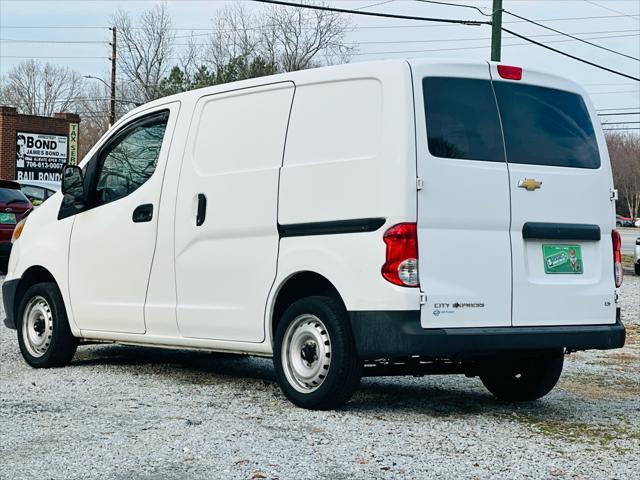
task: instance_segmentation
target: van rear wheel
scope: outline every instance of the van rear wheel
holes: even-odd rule
[[[28,288],[20,302],[16,317],[19,346],[22,354],[27,363],[33,367],[40,368],[62,367],[70,363],[77,349],[78,341],[71,333],[62,297],[56,283],[39,283]]]
[[[298,406],[309,409],[328,409],[335,408],[347,402],[359,385],[362,365],[357,356],[347,314],[343,306],[334,298],[323,296],[310,296],[297,301],[287,308],[277,326],[274,342],[274,364],[279,385],[288,399]]]
[[[563,367],[564,356],[563,351],[554,351],[537,356],[519,359],[501,358],[499,363],[492,363],[480,377],[483,384],[494,396],[501,400],[512,402],[531,401],[539,399],[549,393],[556,385],[560,377]]]

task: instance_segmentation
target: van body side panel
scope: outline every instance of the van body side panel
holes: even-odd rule
[[[594,109],[582,88],[568,80],[524,68],[522,81],[502,80],[494,64],[490,66],[503,124],[507,156],[511,178],[510,187],[512,206],[511,236],[513,255],[513,327],[534,326],[615,324],[616,320],[615,289],[611,232],[614,227],[615,205],[611,198],[612,176],[604,138]],[[526,189],[523,184],[528,179],[539,183],[536,188]],[[532,228],[538,224],[554,224],[554,229]]]
[[[422,306],[421,323],[423,328],[497,327],[511,326],[511,257],[509,233],[510,206],[508,169],[504,157],[487,64],[480,62],[433,62],[425,61],[412,62],[416,113],[418,175],[422,178],[423,187],[418,193],[419,280],[427,302]],[[493,131],[486,131],[483,126],[492,120],[497,125]]]
[[[177,320],[181,335],[185,337],[246,342],[262,342],[264,338],[263,316],[268,295],[276,274],[279,237],[277,223],[278,180],[283,154],[288,121],[295,88],[291,81],[239,90],[202,97],[196,106],[180,176],[175,218],[175,251],[177,302]],[[199,226],[195,218],[205,209],[203,221]]]
[[[335,286],[348,310],[419,310],[419,290],[394,286],[382,278],[381,268],[385,260],[384,231],[392,225],[402,222],[416,222],[415,148],[411,84],[408,64],[399,62],[374,68],[370,65],[353,65],[348,75],[337,75],[330,71],[319,71],[317,76],[297,82],[280,183],[279,222],[285,229],[311,223],[327,222],[329,226],[360,220],[384,219],[385,223],[373,231],[330,234],[317,232],[299,236],[286,236],[281,239],[276,285],[270,299],[266,322],[270,322],[273,303],[282,284],[294,274],[303,271],[312,271],[321,274]]]

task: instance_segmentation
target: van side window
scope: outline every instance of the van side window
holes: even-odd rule
[[[167,124],[167,115],[153,117],[132,128],[128,132],[106,151],[102,153],[98,176],[95,185],[94,200],[97,205],[109,203],[124,197],[136,190],[150,178],[155,170]]]
[[[497,108],[490,80],[438,77],[428,77],[423,79],[423,86],[428,146],[430,153],[437,157],[501,162],[505,161],[504,147]]]

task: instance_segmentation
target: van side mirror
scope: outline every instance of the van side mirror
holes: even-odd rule
[[[85,203],[85,194],[83,173],[80,167],[73,165],[66,165],[63,169],[61,190],[64,195],[71,197],[74,203]]]

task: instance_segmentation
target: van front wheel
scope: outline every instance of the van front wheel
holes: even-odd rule
[[[501,358],[499,362],[492,362],[480,376],[482,383],[498,399],[511,402],[530,401],[536,400],[548,394],[556,385],[562,372],[564,355],[562,351],[555,351],[524,359]]]
[[[359,384],[361,376],[361,362],[358,360],[346,310],[335,298],[323,296],[310,296],[297,301],[287,308],[277,326],[274,342],[274,364],[279,385],[289,400],[301,407],[311,409],[329,409],[337,407],[347,402]]]
[[[19,345],[22,355],[28,364],[36,368],[42,368],[61,367],[69,364],[76,351],[78,342],[73,336],[70,330],[63,300],[56,283],[38,283],[28,288],[20,302],[17,314],[17,329]]]

